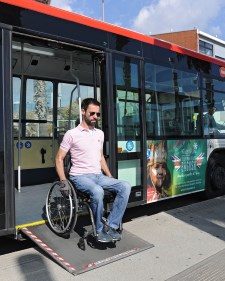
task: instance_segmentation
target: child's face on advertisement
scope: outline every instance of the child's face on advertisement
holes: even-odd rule
[[[150,174],[152,182],[153,183],[155,187],[162,187],[164,181],[166,176],[166,164],[164,163],[154,163],[150,168]]]

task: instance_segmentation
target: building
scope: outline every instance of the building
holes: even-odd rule
[[[192,29],[194,30],[188,30],[184,31],[174,32],[159,34],[151,35],[154,37],[173,43],[192,50],[212,56],[216,58],[225,60],[225,41],[222,40],[208,34],[197,29]]]

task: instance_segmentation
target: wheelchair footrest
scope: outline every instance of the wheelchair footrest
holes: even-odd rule
[[[83,238],[80,238],[78,243],[78,247],[82,250],[85,251],[87,247],[87,239]]]

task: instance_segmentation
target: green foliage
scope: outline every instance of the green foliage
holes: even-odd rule
[[[69,113],[70,109],[69,104],[68,106],[62,107],[58,109],[58,119],[65,120],[69,120]],[[78,118],[79,116],[79,107],[76,101],[75,100],[72,104],[71,109],[71,120],[74,120]]]

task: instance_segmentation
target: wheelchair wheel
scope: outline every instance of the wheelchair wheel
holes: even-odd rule
[[[69,182],[71,189],[71,195],[67,196],[60,191],[60,187],[59,182],[54,182],[49,191],[46,200],[46,211],[47,217],[49,224],[53,231],[59,234],[68,234],[74,229],[77,219],[78,202],[76,193],[71,183]]]

